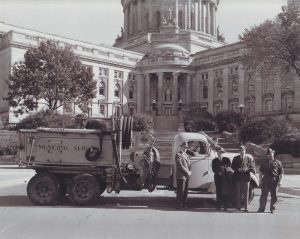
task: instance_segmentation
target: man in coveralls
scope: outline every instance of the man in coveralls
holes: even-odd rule
[[[188,144],[184,141],[180,146],[180,151],[176,154],[175,158],[176,168],[177,190],[177,198],[176,196],[177,204],[177,209],[180,210],[185,208],[188,194],[188,188],[189,178],[191,175],[191,169],[189,157],[186,152],[188,148]]]
[[[230,159],[226,157],[222,157],[222,156],[225,151],[222,147],[219,147],[215,150],[217,150],[218,157],[214,158],[212,162],[212,170],[214,173],[214,180],[216,188],[216,197],[217,205],[216,210],[220,210],[223,205],[225,211],[226,209],[227,211],[227,201],[228,201],[227,197],[223,193],[223,185],[225,178],[225,171],[227,167],[231,167],[231,163]]]
[[[271,213],[274,213],[275,209],[275,205],[277,201],[277,187],[281,185],[281,181],[283,173],[283,168],[282,163],[278,160],[275,159],[274,156],[275,151],[273,149],[269,148],[268,147],[267,154],[267,159],[263,161],[263,162],[260,168],[260,173],[261,191],[260,204],[258,212],[264,212],[266,205],[269,191],[271,195],[270,210]]]
[[[246,150],[244,146],[240,146],[240,155],[237,156],[233,158],[232,164],[232,168],[234,171],[234,175],[233,175],[235,187],[236,199],[236,209],[240,211],[241,209],[242,202],[242,198],[243,198],[244,204],[244,212],[248,212],[248,208],[249,188],[250,179],[251,179],[250,173],[251,171],[254,175],[255,173],[255,165],[254,160],[252,156],[248,154],[246,154]]]

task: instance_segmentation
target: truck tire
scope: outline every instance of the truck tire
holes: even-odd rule
[[[73,204],[81,206],[90,204],[94,203],[99,196],[100,194],[100,186],[96,179],[93,175],[87,174],[82,174],[75,176],[71,181],[68,188],[68,195],[70,200]]]
[[[58,200],[60,196],[60,186],[59,181],[54,175],[47,173],[37,173],[36,175],[31,178],[27,186],[27,194],[29,198],[34,204],[39,205],[45,206],[48,205],[54,205],[58,203]]]

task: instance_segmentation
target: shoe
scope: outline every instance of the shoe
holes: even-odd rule
[[[264,213],[264,210],[260,209],[256,212],[259,213]]]
[[[220,211],[221,209],[221,207],[216,207],[216,211]]]
[[[249,212],[248,209],[244,209],[244,212],[248,213]]]
[[[224,207],[224,211],[227,211],[228,210],[227,206],[225,209]]]
[[[275,213],[275,210],[272,210],[270,211],[272,215],[273,214]]]

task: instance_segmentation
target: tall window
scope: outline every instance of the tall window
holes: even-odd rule
[[[147,11],[146,15],[145,24],[145,30],[148,30],[149,28],[149,14]]]
[[[109,69],[105,68],[99,68],[99,76],[108,76],[109,74]]]
[[[265,108],[266,112],[272,112],[273,110],[273,101],[270,99],[269,99],[265,101]]]
[[[99,108],[99,112],[103,117],[105,114],[105,105],[100,105]]]
[[[114,96],[120,98],[120,85],[118,84],[116,84],[114,88]]]
[[[129,92],[129,99],[131,99],[131,101],[134,97],[134,93],[133,89],[130,89]]]
[[[99,85],[99,94],[100,96],[104,96],[105,98],[105,83],[101,81]]]
[[[203,87],[203,99],[206,100],[208,99],[208,88],[205,84]]]
[[[123,78],[124,76],[123,71],[119,71],[115,70],[114,73],[114,78],[124,79]]]
[[[156,14],[156,28],[158,31],[161,26],[161,15],[160,11],[157,11]]]

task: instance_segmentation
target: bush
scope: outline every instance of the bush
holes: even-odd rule
[[[243,143],[250,142],[257,144],[267,143],[271,143],[276,139],[278,139],[287,133],[287,128],[286,121],[284,120],[279,120],[274,118],[268,117],[266,118],[258,118],[250,120],[244,124],[241,129],[239,135],[240,138]]]
[[[189,132],[196,132],[204,130],[213,130],[215,129],[215,125],[213,121],[213,116],[206,110],[202,108],[201,108],[199,103],[192,103],[188,105],[188,109],[186,115],[184,119],[184,126],[186,131]]]
[[[241,126],[244,120],[243,116],[241,113],[233,112],[225,112],[225,111],[217,114],[215,118],[215,122],[219,131],[221,132],[225,131],[232,132],[236,132]]]
[[[0,131],[1,132],[0,135],[1,140],[0,141],[0,155],[15,155],[17,152],[17,135],[15,132],[11,132],[3,131],[5,132]]]
[[[75,119],[72,116],[59,114],[58,112],[49,110],[45,110],[47,111],[41,111],[35,114],[36,115],[31,115],[22,120],[16,127],[16,129],[34,129],[40,127],[58,128],[62,128],[63,126],[66,128],[77,128],[80,126],[75,123]]]
[[[275,155],[280,154],[289,154],[293,156],[294,157],[300,157],[300,135],[292,134],[288,134],[290,135],[286,135],[279,139],[277,139],[271,144],[271,148],[275,150]]]
[[[145,131],[149,130],[150,124],[152,121],[152,117],[148,115],[144,114],[136,114],[133,118],[133,131]]]

